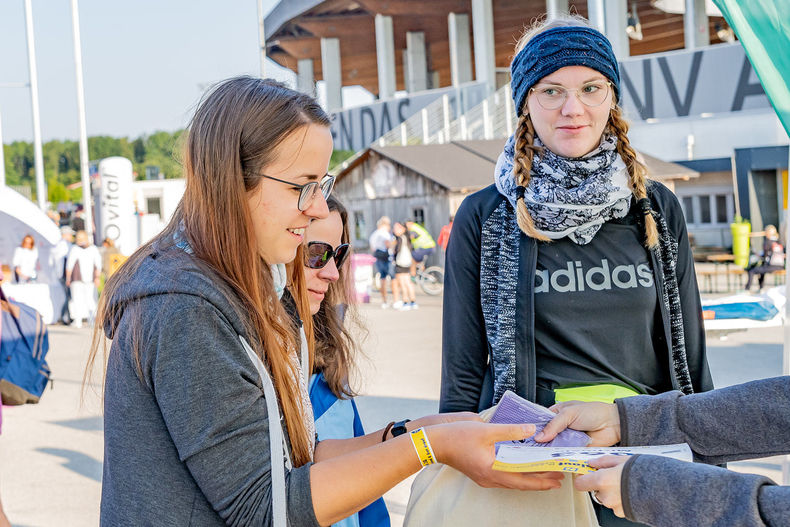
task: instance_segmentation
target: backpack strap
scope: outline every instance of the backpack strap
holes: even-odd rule
[[[272,492],[273,526],[287,527],[286,497],[285,469],[282,457],[284,451],[283,434],[276,394],[272,381],[262,362],[245,339],[239,335],[243,347],[259,374],[261,378],[267,410],[269,424]]]

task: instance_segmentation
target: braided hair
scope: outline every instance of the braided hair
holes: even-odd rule
[[[646,189],[647,169],[643,163],[638,160],[636,151],[631,145],[627,135],[629,126],[623,115],[622,108],[614,101],[604,133],[611,133],[617,137],[617,150],[628,170],[631,191],[640,209],[639,224],[643,230],[645,247],[651,249],[658,244],[658,230],[652,212]],[[527,109],[525,100],[515,132],[513,175],[515,182],[519,187],[516,202],[516,212],[518,225],[525,234],[540,241],[551,241],[548,237],[538,232],[524,200],[524,190],[531,180],[531,166],[535,154],[542,150],[534,144],[535,136],[534,126]],[[589,27],[589,23],[583,18],[575,15],[564,15],[547,21],[539,20],[526,30],[518,42],[515,51],[516,55],[534,37],[542,32],[555,27],[572,26]]]

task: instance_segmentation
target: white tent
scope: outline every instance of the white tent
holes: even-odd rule
[[[24,236],[28,234],[33,235],[39,255],[39,270],[36,284],[20,284],[6,283],[2,288],[8,297],[37,309],[47,324],[58,321],[65,298],[65,290],[59,279],[59,274],[50,256],[51,250],[61,237],[59,229],[45,213],[25,197],[6,186],[0,186],[0,265],[7,269],[11,267],[14,250],[19,247]]]

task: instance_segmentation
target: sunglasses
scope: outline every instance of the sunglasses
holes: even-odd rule
[[[346,243],[340,245],[334,250],[331,245],[326,242],[314,241],[308,243],[305,253],[305,264],[308,268],[315,269],[321,269],[325,267],[331,258],[334,258],[336,267],[340,269],[349,253],[350,245]]]
[[[297,206],[300,211],[306,210],[312,203],[319,188],[325,200],[331,195],[335,180],[335,177],[327,174],[318,182],[313,181],[303,185],[261,174],[261,177],[280,182],[291,186],[300,189],[300,193]]]

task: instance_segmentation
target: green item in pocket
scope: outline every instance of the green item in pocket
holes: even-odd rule
[[[596,384],[598,385],[579,386],[564,388],[555,388],[555,403],[571,401],[596,402],[612,403],[616,399],[640,395],[640,393],[630,388],[619,385],[609,384]]]

